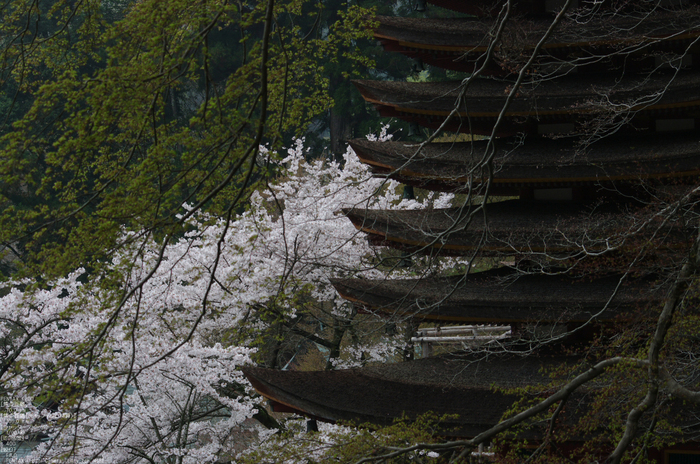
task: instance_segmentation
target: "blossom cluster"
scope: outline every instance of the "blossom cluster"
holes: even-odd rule
[[[304,291],[317,302],[330,302],[339,318],[349,309],[339,301],[329,279],[346,275],[381,276],[366,240],[339,211],[344,208],[421,208],[422,202],[402,199],[397,183],[373,177],[349,147],[343,165],[323,160],[307,161],[302,139],[296,141],[279,163],[282,175],[251,197],[248,210],[229,221],[184,208],[186,231],[178,239],[157,240],[133,233],[128,245],[115,254],[107,273],[93,273],[80,269],[56,282],[18,281],[7,283],[0,304],[0,335],[3,341],[2,376],[4,390],[24,419],[3,421],[2,428],[40,443],[26,461],[103,459],[109,462],[143,461],[214,462],[222,456],[230,456],[232,431],[254,415],[257,407],[239,367],[251,362],[253,337],[267,327],[265,321],[255,317],[256,308],[274,301],[287,318],[295,316],[295,292]],[[374,357],[385,357],[391,348],[379,341]],[[452,199],[445,197],[436,200],[444,204]],[[368,344],[360,349],[373,352]]]

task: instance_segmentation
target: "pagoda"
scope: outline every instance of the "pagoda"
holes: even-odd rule
[[[453,208],[403,211],[349,209],[342,211],[374,246],[400,249],[405,255],[462,256],[476,263],[484,256],[499,264],[486,271],[417,279],[337,279],[332,282],[339,294],[361,308],[394,319],[442,324],[507,325],[508,337],[463,353],[453,353],[394,364],[325,372],[285,372],[251,367],[244,370],[254,387],[279,409],[326,421],[386,424],[401,416],[416,417],[428,411],[457,415],[443,423],[442,435],[472,438],[490,434],[519,397],[514,390],[528,387],[546,399],[555,389],[547,372],[576,365],[594,365],[590,347],[595,337],[613,337],[620,326],[653,325],[673,285],[666,269],[686,256],[697,234],[696,225],[682,219],[669,220],[663,209],[697,185],[700,177],[700,71],[700,8],[693,2],[576,2],[561,14],[565,1],[521,0],[507,10],[505,2],[431,0],[436,5],[468,14],[464,18],[434,19],[379,17],[375,36],[388,51],[401,53],[432,66],[468,73],[465,79],[452,82],[403,82],[355,81],[360,94],[382,114],[435,130],[469,134],[470,142],[351,141],[352,149],[375,174],[421,189],[454,193],[466,200]],[[646,448],[646,457],[659,462],[700,462],[691,419],[683,418],[673,448]],[[592,387],[574,391],[569,401],[577,405],[562,413],[561,424],[575,424],[590,401]],[[547,424],[519,430],[518,437],[541,443]],[[590,439],[592,431],[574,431],[563,445],[570,451]],[[679,399],[663,405],[678,416],[685,410]]]

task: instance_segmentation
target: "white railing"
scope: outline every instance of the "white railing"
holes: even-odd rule
[[[465,326],[455,326],[428,328],[417,330],[416,336],[411,338],[411,342],[420,345],[423,358],[432,354],[433,344],[462,344],[466,347],[474,347],[511,337],[511,326],[475,325],[467,325]]]

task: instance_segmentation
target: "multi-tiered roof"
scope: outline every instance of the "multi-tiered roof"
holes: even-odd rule
[[[357,140],[350,143],[360,158],[378,174],[418,188],[464,194],[468,203],[449,209],[399,211],[354,209],[343,211],[372,244],[416,253],[506,257],[511,266],[447,277],[395,280],[337,279],[333,283],[340,295],[367,310],[402,318],[475,324],[510,324],[514,338],[523,337],[530,351],[534,326],[550,328],[555,340],[583,326],[612,327],[613,323],[649,318],[664,299],[668,285],[656,272],[664,261],[686,249],[694,229],[681,221],[668,221],[649,201],[697,184],[700,173],[700,138],[695,130],[700,120],[700,72],[696,66],[700,28],[700,9],[690,1],[638,11],[632,3],[605,2],[571,12],[544,41],[558,7],[556,1],[534,0],[514,2],[511,20],[498,32],[504,13],[496,2],[433,0],[437,4],[476,16],[457,19],[415,19],[380,17],[375,34],[387,50],[400,52],[429,64],[476,75],[455,82],[355,82],[362,96],[382,114],[431,128],[487,137],[457,143],[381,142]],[[519,344],[514,340],[510,352],[430,358],[398,364],[334,372],[283,372],[259,369],[245,371],[258,391],[284,408],[325,420],[348,420],[387,423],[405,413],[412,417],[428,411],[459,414],[451,433],[473,437],[497,423],[515,399],[504,388],[547,383],[542,374],[548,367],[575,362],[578,356],[563,356],[555,350],[541,349],[536,356],[524,357],[511,353]],[[596,255],[613,253],[615,265],[557,267]],[[475,195],[508,195],[509,200],[491,203],[478,203]],[[524,72],[521,65],[537,47],[539,53]],[[632,258],[638,265],[634,275],[624,272]],[[526,78],[515,88],[517,73]],[[639,249],[649,250],[642,258]]]
[[[502,75],[504,70],[521,62],[523,56],[536,46],[551,25],[551,16],[531,14],[527,16],[519,15],[518,20],[508,22],[500,33],[501,38],[494,48],[489,63],[483,61],[491,43],[489,39],[498,24],[498,18],[480,16],[468,20],[456,19],[403,18],[381,16],[377,18],[379,25],[374,34],[386,50],[398,52],[432,66],[471,73],[483,66],[482,74]],[[554,31],[542,47],[534,65],[552,70],[575,70],[588,73],[604,71],[612,66],[649,70],[658,65],[658,60],[650,52],[658,54],[690,44],[700,33],[690,14],[680,10],[660,10],[652,17],[641,21],[633,15],[613,15],[582,17],[585,27],[576,22],[565,23]],[[690,50],[680,62],[691,63],[698,50]]]

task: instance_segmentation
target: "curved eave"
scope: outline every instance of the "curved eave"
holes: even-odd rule
[[[307,416],[311,418],[328,422],[335,422],[341,419],[337,411],[328,408],[281,388],[260,375],[260,372],[264,372],[259,368],[245,367],[241,370],[256,391],[258,393],[272,403],[273,409],[277,412],[288,412]]]
[[[523,346],[524,352],[520,356],[514,351],[508,354],[478,352],[472,355],[465,353],[427,358],[413,361],[337,371],[283,371],[245,366],[242,371],[252,384],[262,388],[273,401],[285,401],[295,410],[311,417],[329,421],[341,420],[358,424],[371,423],[385,426],[402,417],[411,420],[429,412],[443,418],[436,431],[437,435],[472,437],[487,430],[513,414],[508,412],[516,401],[523,398],[522,393],[503,393],[520,391],[527,386],[529,399],[545,398],[551,395],[552,381],[548,374],[567,366],[572,369],[582,361],[580,357],[557,354],[554,350],[541,349],[535,353],[527,346]],[[589,406],[586,396],[590,393],[589,388],[573,392],[571,400],[577,407],[563,410],[558,419],[558,424],[565,427],[575,425]],[[518,433],[520,437],[537,440],[543,438],[548,423],[545,419],[542,426],[536,424]],[[575,434],[570,439],[582,440],[581,435]]]
[[[389,425],[396,419],[404,417],[411,419],[430,412],[437,413],[439,417],[448,414],[459,415],[443,421],[442,435],[472,436],[494,425],[517,397],[491,391],[489,386],[460,388],[448,385],[428,385],[417,383],[387,380],[373,375],[366,375],[357,369],[349,370],[314,372],[283,371],[251,367],[247,367],[242,370],[257,392],[272,402],[284,406],[288,411],[327,422],[352,422],[358,425],[364,424]],[[474,407],[473,404],[493,405],[490,412],[483,407]],[[313,393],[301,386],[313,383]]]
[[[403,40],[376,31],[374,36],[389,51],[398,51],[402,49],[407,52],[424,53],[428,55],[435,52],[453,55],[469,60],[475,59],[488,50],[488,46],[472,44],[438,45],[427,43]],[[646,37],[639,41],[629,39],[598,41],[574,42],[556,42],[543,45],[541,49],[553,52],[575,49],[588,50],[613,47],[627,44],[652,43],[663,41],[669,43],[676,42],[684,44],[687,40],[696,38],[700,35],[700,31],[692,31],[685,34],[669,36]],[[533,48],[537,44],[531,44]],[[500,48],[496,47],[496,51]]]
[[[443,8],[479,17],[495,17],[500,14],[505,1],[481,0],[427,0],[427,3]],[[511,14],[530,17],[540,17],[545,16],[550,18],[554,18],[554,12],[547,10],[545,0],[520,0],[511,4]],[[595,5],[600,8],[607,9],[612,6],[619,7],[621,2],[601,2]],[[698,4],[698,0],[691,0],[686,3],[694,5]],[[629,4],[635,5],[634,1]]]
[[[699,12],[698,8],[688,8],[679,12],[662,12],[644,21],[625,15],[604,16],[599,22],[590,21],[584,29],[575,23],[565,20],[540,48],[549,52],[575,49],[586,50],[590,53],[594,49],[605,50],[622,46],[649,49],[663,49],[667,51],[683,46],[678,52],[685,53],[687,44],[700,35],[697,19]],[[373,33],[375,38],[390,48],[403,48],[407,50],[459,54],[482,54],[488,50],[490,31],[496,30],[497,24],[494,19],[452,18],[409,18],[379,15],[375,18],[379,24]],[[495,44],[494,52],[498,54],[502,46],[517,41],[518,49],[526,53],[535,48],[551,25],[551,20],[525,20],[509,21],[501,33],[501,42]]]
[[[357,229],[367,234],[368,243],[375,247],[387,247],[406,252],[427,255],[456,256],[465,256],[470,257],[477,253],[482,256],[519,255],[529,255],[555,257],[573,257],[580,256],[585,253],[604,253],[608,248],[602,241],[583,247],[573,242],[569,244],[549,243],[545,237],[541,236],[537,237],[537,241],[530,242],[524,241],[508,241],[512,239],[505,234],[493,239],[489,231],[489,240],[484,244],[479,245],[481,236],[483,231],[477,231],[471,236],[473,244],[441,244],[431,239],[425,240],[413,240],[389,234],[376,233],[367,228],[361,228],[356,225]],[[672,255],[677,257],[687,249],[682,241],[686,237],[674,238],[675,243],[667,243],[654,249],[654,255]],[[622,246],[615,249],[616,253],[629,253],[636,254],[638,250],[633,246]]]
[[[700,169],[689,171],[678,171],[661,174],[652,174],[644,173],[612,176],[602,172],[598,176],[584,177],[563,177],[511,178],[498,177],[491,179],[491,186],[496,187],[523,188],[533,187],[548,188],[602,185],[611,183],[624,182],[637,184],[646,181],[658,181],[662,183],[668,181],[674,184],[683,183],[683,184],[694,183],[700,176]],[[461,192],[477,185],[485,185],[489,179],[478,177],[448,177],[432,176],[419,172],[378,165],[360,158],[363,163],[378,168],[373,170],[378,175],[385,176],[405,184],[416,186],[434,186],[433,190],[448,192]]]
[[[339,421],[352,421],[357,424],[368,423],[387,425],[401,417],[412,419],[431,411],[439,417],[448,414],[453,415],[441,422],[440,435],[473,436],[498,423],[517,397],[493,389],[495,385],[505,388],[527,385],[540,385],[548,382],[541,372],[543,367],[552,367],[570,359],[562,356],[545,358],[494,355],[485,359],[462,354],[458,356],[441,356],[402,363],[332,371],[284,371],[252,367],[243,367],[243,373],[263,396],[309,416],[332,422]]]
[[[353,83],[366,101],[376,106],[380,113],[386,113],[444,118],[451,115],[458,118],[475,118],[498,119],[507,98],[508,83],[488,80],[478,80],[472,83],[465,97],[466,108],[454,112],[460,82],[434,83],[419,83],[354,80]],[[595,87],[582,80],[578,78],[568,78],[540,84],[535,92],[523,90],[523,96],[512,101],[505,116],[509,118],[532,118],[540,120],[552,119],[569,120],[600,114],[600,109],[589,102],[599,99],[603,89],[608,89],[607,81],[598,82]],[[648,105],[632,105],[628,111],[649,114],[687,109],[695,109],[700,106],[700,78],[694,75],[675,78],[662,98],[656,103]],[[615,101],[620,103],[662,87],[666,79],[659,77],[651,84],[639,90],[617,91]]]
[[[693,134],[678,135],[671,140],[667,137],[661,138],[655,135],[639,136],[631,147],[629,138],[595,145],[585,153],[578,153],[573,142],[547,140],[547,146],[538,140],[528,142],[527,151],[518,146],[511,150],[501,150],[494,158],[495,171],[490,181],[493,186],[526,188],[531,187],[597,185],[615,182],[639,183],[646,181],[685,183],[696,181],[700,173],[700,137]],[[485,183],[489,179],[482,176],[482,170],[478,168],[478,164],[487,147],[487,142],[471,142],[432,144],[417,154],[417,145],[402,144],[398,142],[375,142],[364,140],[351,140],[350,144],[360,160],[373,168],[374,172],[408,184],[432,186],[438,190],[447,191],[459,191]],[[532,154],[539,151],[550,156]]]
[[[554,275],[526,275],[518,277],[514,272],[509,275],[497,274],[488,271],[469,275],[465,278],[440,278],[413,280],[332,279],[332,283],[341,297],[365,308],[395,317],[414,317],[425,320],[448,321],[467,323],[524,323],[534,321],[569,323],[579,323],[594,320],[602,322],[632,317],[635,313],[651,304],[661,304],[663,297],[657,292],[650,291],[654,286],[654,278],[627,280],[614,276],[592,280]],[[609,301],[612,294],[616,297]]]
[[[620,246],[619,251],[635,248],[625,232],[628,225],[625,218],[610,205],[608,211],[600,206],[593,215],[582,205],[552,202],[531,202],[512,200],[489,204],[486,210],[488,228],[484,227],[484,212],[472,216],[467,212],[457,208],[407,211],[346,209],[342,211],[358,230],[368,234],[368,239],[373,246],[386,246],[413,251],[459,255],[468,255],[477,251],[484,253],[543,253],[556,255],[578,253],[584,248],[589,252],[603,251],[612,246]],[[674,228],[664,232],[665,242],[656,244],[656,252],[660,253],[685,246],[689,231]],[[643,231],[634,236],[640,240],[645,240]]]
[[[500,115],[500,109],[506,100],[495,97],[486,97],[493,110],[461,111],[452,112],[454,108],[448,108],[444,101],[437,103],[435,109],[418,108],[410,106],[410,104],[394,103],[382,100],[353,81],[358,88],[365,101],[374,105],[382,116],[396,116],[403,115],[430,116],[444,119],[449,116],[466,119],[473,118],[482,118],[496,120]],[[598,114],[596,110],[588,108],[579,108],[575,109],[562,104],[562,109],[557,110],[547,109],[543,110],[535,108],[528,110],[509,110],[503,115],[507,118],[534,118],[538,120],[553,120],[572,121],[582,117]],[[675,111],[685,109],[695,109],[700,106],[700,98],[694,97],[685,101],[669,103],[660,103],[652,105],[638,105],[630,107],[630,111],[639,114],[652,114],[670,110]],[[596,95],[590,94],[581,98],[581,102],[586,98],[592,98]],[[428,101],[432,96],[426,95],[424,101]],[[570,106],[574,106],[576,102],[567,102]]]
[[[464,254],[469,254],[475,251],[486,252],[511,252],[526,251],[538,253],[546,252],[557,253],[572,251],[579,247],[534,242],[512,241],[492,229],[488,230],[491,240],[486,239],[487,233],[477,217],[478,224],[471,224],[468,230],[461,230],[461,226],[454,227],[459,233],[449,231],[449,227],[441,228],[432,228],[428,231],[406,224],[422,225],[426,222],[422,216],[441,215],[441,210],[423,211],[421,216],[417,215],[410,221],[397,221],[398,225],[392,223],[392,219],[387,219],[376,216],[377,211],[343,209],[343,212],[358,230],[367,234],[372,245],[394,247],[399,249],[444,252],[457,255]]]
[[[475,73],[478,69],[481,76],[511,76],[517,68],[517,63],[509,63],[507,59],[502,61],[500,56],[496,55],[488,63],[484,63],[485,54],[481,47],[472,48],[453,46],[424,46],[418,43],[383,38],[377,38],[387,52],[395,52],[434,67],[466,73]],[[554,44],[550,47],[544,47],[543,53],[533,62],[536,67],[553,70],[570,71],[572,67],[566,65],[571,59],[572,54],[581,58],[575,69],[580,73],[600,73],[610,69],[618,69],[623,67],[629,72],[649,72],[657,66],[655,54],[651,53],[639,53],[623,58],[615,54],[614,45],[596,47],[578,47],[572,44]],[[679,40],[673,42],[678,44],[678,48],[685,46],[687,40]],[[690,53],[687,55],[695,58],[690,62],[697,62],[697,54]],[[657,52],[660,59],[666,51]],[[698,67],[691,63],[687,68]]]

